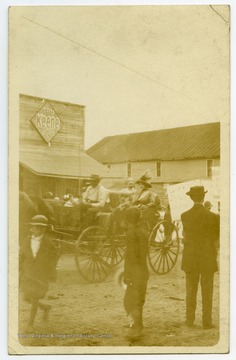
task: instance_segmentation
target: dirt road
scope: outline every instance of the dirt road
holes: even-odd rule
[[[104,282],[99,284],[90,284],[81,279],[77,272],[73,255],[63,255],[58,265],[58,275],[56,283],[51,284],[45,301],[52,305],[49,322],[45,324],[40,320],[41,313],[37,315],[34,334],[25,334],[25,330],[29,312],[29,304],[25,303],[20,295],[19,314],[19,340],[22,345],[35,346],[165,346],[212,346],[218,343],[219,337],[219,273],[215,277],[213,312],[213,321],[216,327],[210,330],[203,330],[201,322],[201,291],[198,295],[198,306],[195,325],[194,329],[187,329],[182,326],[185,316],[185,281],[184,274],[180,269],[181,255],[177,263],[170,273],[160,276],[150,273],[147,295],[144,310],[144,333],[141,339],[134,341],[127,340],[125,336],[127,330],[122,326],[128,323],[123,306],[124,291],[114,285],[113,274]]]

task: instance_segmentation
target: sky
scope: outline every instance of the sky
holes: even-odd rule
[[[10,66],[12,87],[16,96],[20,93],[79,104],[85,105],[85,149],[106,136],[219,121],[223,121],[229,117],[229,10],[227,6],[207,6],[137,6],[31,7],[11,8],[10,13]]]

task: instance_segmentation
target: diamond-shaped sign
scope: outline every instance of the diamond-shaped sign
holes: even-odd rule
[[[58,132],[61,128],[63,124],[50,103],[46,102],[46,103],[34,116],[31,120],[32,123],[43,138],[49,144],[52,139]]]

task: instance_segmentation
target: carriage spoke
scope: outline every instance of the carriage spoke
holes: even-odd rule
[[[99,262],[99,258],[96,258],[97,272],[99,279],[101,280],[103,279],[103,275],[105,272],[102,264],[100,263]]]
[[[122,258],[121,248],[119,247],[117,247],[116,250],[121,258]],[[124,251],[124,250],[122,247],[123,251]]]
[[[168,255],[172,262],[172,268],[174,265],[176,261],[177,257],[177,255],[175,253],[169,252],[168,251]]]
[[[158,267],[157,272],[159,272],[160,267],[162,263],[163,254],[161,252],[161,257]]]
[[[151,261],[155,256],[156,258],[157,254],[160,254],[162,250],[160,247],[160,250],[159,248],[157,252],[156,250],[152,256],[150,255],[149,257]]]
[[[110,249],[109,253],[107,253],[106,257],[102,256],[103,260],[104,258],[107,263],[111,263],[112,255],[112,253]]]
[[[99,267],[98,260],[99,259],[95,258],[96,268],[97,266],[96,275],[98,275],[99,279],[102,279],[102,275],[100,273],[100,269],[102,269],[102,265],[101,267]]]
[[[85,264],[81,263],[80,264],[80,265],[84,272],[85,270],[89,278],[91,277],[91,273],[93,273],[94,263],[92,256],[89,261],[86,263]]]
[[[83,231],[80,236],[78,240],[78,252],[76,255],[76,262],[77,268],[79,272],[83,278],[90,282],[100,282],[104,280],[108,274],[109,265],[111,256],[110,242],[107,234],[104,229],[96,226],[91,226]],[[79,255],[82,253],[82,257]]]
[[[119,257],[119,261],[123,259],[124,249],[123,247],[118,247],[117,249],[116,247],[116,251],[118,252]]]
[[[96,257],[93,257],[93,263],[92,261],[93,266],[92,267],[91,274],[90,274],[92,279],[96,279],[97,278],[96,263]]]
[[[94,274],[95,270],[95,263],[93,255],[92,257],[92,261],[91,265],[92,264],[91,268],[92,276]]]
[[[173,264],[174,264],[174,260],[172,258],[169,253],[169,251],[167,251],[167,254],[172,263]]]
[[[162,254],[162,251],[159,251],[159,252],[154,255],[156,255],[156,259],[153,265],[155,266],[157,262]]]
[[[98,257],[96,260],[97,260],[97,265],[98,273],[100,280],[102,280],[106,277],[107,273],[108,268],[109,270],[109,265],[103,261],[101,261],[102,259]]]
[[[152,265],[154,269],[155,267],[155,266],[158,261],[162,255],[162,252],[158,252],[160,253],[158,254],[156,259],[153,265]]]
[[[178,254],[178,235],[173,224],[167,222],[164,220],[159,223],[156,226],[152,231],[149,238],[149,250],[148,257],[149,263],[154,272],[158,274],[165,274],[169,272],[172,268],[176,262]],[[155,242],[156,237],[158,241],[159,233],[160,235],[159,239],[164,241],[161,242]],[[173,237],[177,240],[173,246]]]
[[[83,256],[82,258],[83,254],[79,254],[80,258],[80,261],[83,261],[91,259],[91,256],[90,256],[86,254],[86,256],[84,253],[84,258]]]
[[[104,259],[99,256],[97,259],[98,259],[98,261],[106,267],[109,267],[109,264],[104,260],[102,260]]]
[[[161,250],[163,246],[163,243],[159,243],[155,242],[155,244],[151,244],[150,247],[151,249],[156,250]]]
[[[122,247],[119,242],[111,238],[109,249],[109,256],[110,256],[109,260],[110,265],[114,266],[120,263],[122,260],[124,256],[124,244]]]
[[[178,251],[178,246],[174,247],[176,246],[168,246],[168,251],[171,251],[173,253],[177,253]]]
[[[168,258],[168,254],[166,251],[166,260],[167,268],[167,272],[169,272],[171,268],[170,267]]]
[[[117,254],[115,249],[113,247],[111,251],[112,253],[112,263],[116,264],[117,262]]]
[[[92,266],[93,259],[91,256],[89,257],[87,262],[85,262],[83,266],[88,268],[89,270]],[[83,261],[84,260],[80,261],[83,265]]]
[[[104,270],[103,271],[105,274],[106,272],[107,265],[106,267],[103,262],[102,263],[98,257],[97,262],[99,265],[100,263],[100,270]]]
[[[166,258],[164,253],[163,256],[163,264],[162,268],[163,270],[163,274],[165,271],[165,260]]]
[[[107,267],[108,269],[108,264],[101,261],[100,260],[102,259],[98,258],[97,261],[101,266],[101,270],[102,269],[105,274],[106,272]]]
[[[108,261],[111,257],[111,250],[112,249],[108,248],[107,247],[106,252],[104,252],[100,253],[101,258],[106,259]]]

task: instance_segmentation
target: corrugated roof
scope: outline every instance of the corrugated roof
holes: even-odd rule
[[[153,131],[112,136],[106,137],[88,149],[86,153],[98,161],[105,164],[133,161],[168,160],[194,159],[199,158],[215,158],[220,157],[220,122],[212,123],[159,130]]]
[[[111,170],[106,167],[95,160],[86,154],[82,152],[78,155],[65,156],[49,153],[51,154],[30,153],[32,152],[20,151],[20,164],[37,174],[45,176],[52,176],[65,178],[69,178],[90,177],[91,173],[96,173],[105,178],[109,178],[113,177]]]

